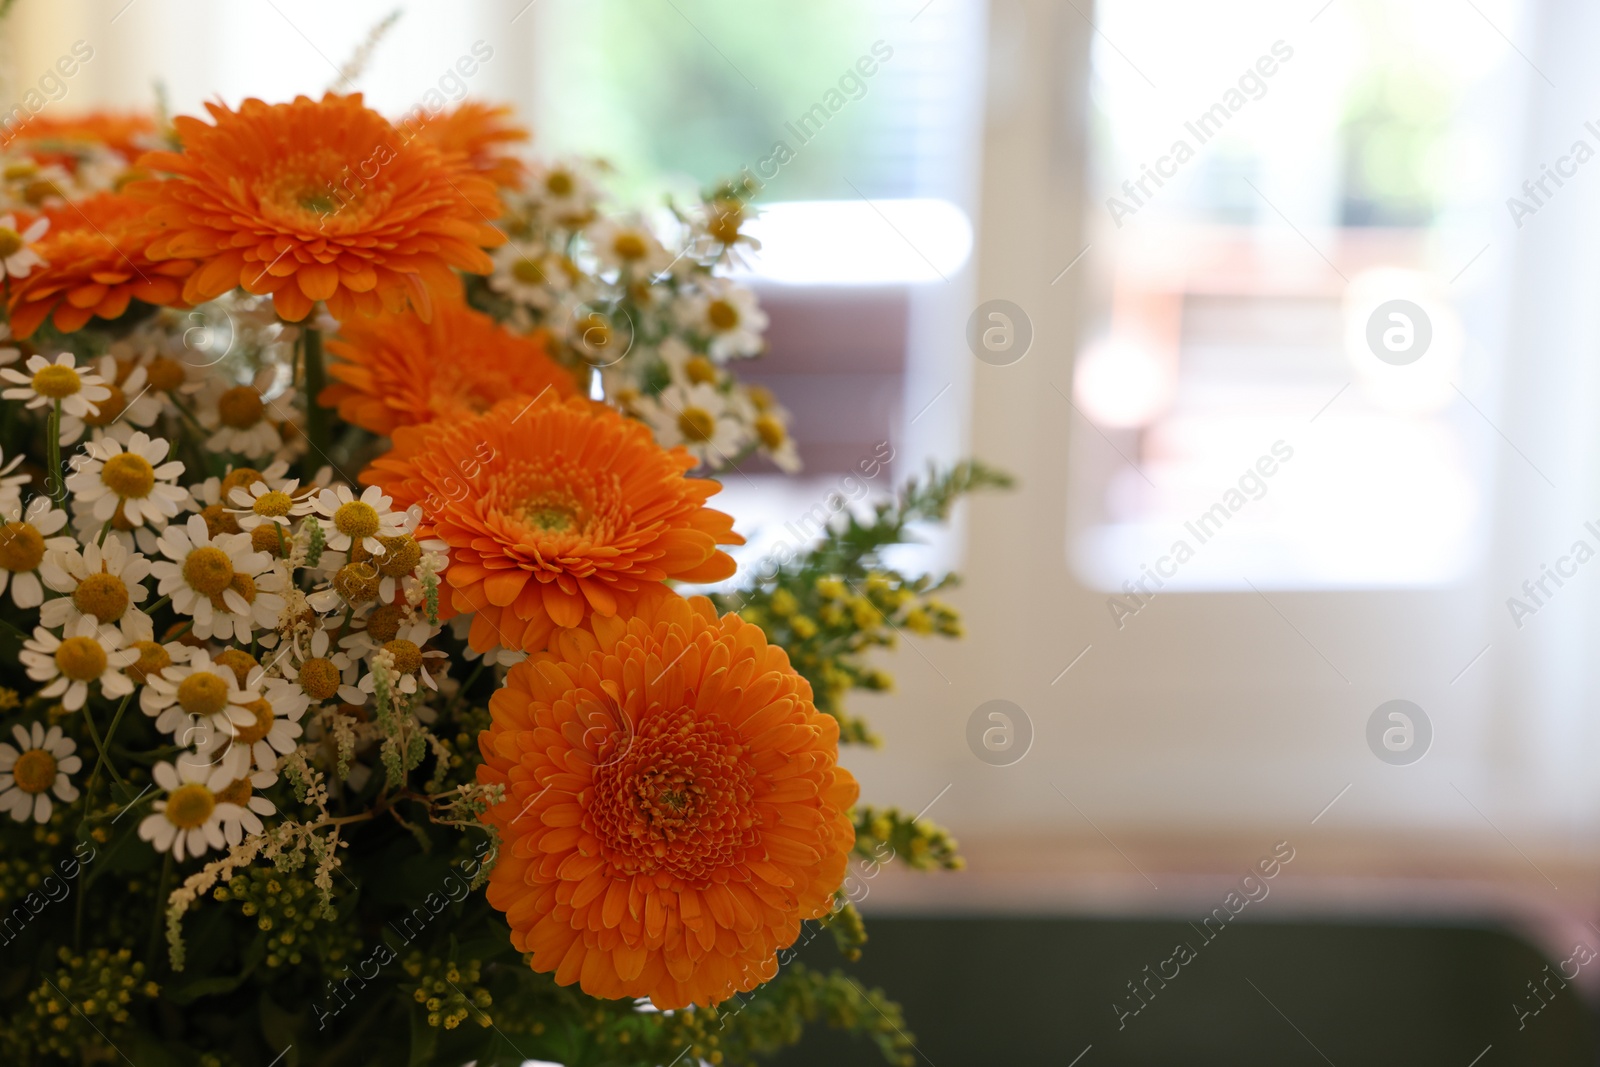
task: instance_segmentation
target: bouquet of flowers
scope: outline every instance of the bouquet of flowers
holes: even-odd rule
[[[881,550],[946,517],[958,494],[1005,479],[975,463],[931,472],[867,514],[843,513],[812,547],[739,583],[726,547],[742,543],[733,517],[711,507],[718,471],[758,454],[789,470],[798,464],[783,407],[730,369],[761,350],[765,316],[725,268],[750,250],[748,191],[731,184],[652,220],[603,210],[601,164],[526,160],[505,110],[474,104],[387,120],[354,95],[209,106],[209,117],[36,116],[0,159],[0,263],[7,321],[0,381],[0,1052],[3,1062],[255,1067],[280,1064],[742,1063],[793,1042],[812,1019],[868,1034],[894,1062],[911,1048],[897,1006],[846,976],[793,961],[821,928],[851,958],[865,939],[847,871],[852,862],[956,867],[953,841],[929,823],[861,804],[837,745],[873,739],[841,698],[889,683],[865,658],[902,630],[957,635],[960,624],[932,581],[887,567]],[[711,599],[675,587],[722,582]]]

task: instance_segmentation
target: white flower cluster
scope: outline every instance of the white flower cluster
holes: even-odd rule
[[[761,354],[768,320],[753,292],[717,272],[756,243],[738,232],[750,210],[733,189],[724,189],[691,211],[676,211],[659,226],[639,215],[607,216],[600,209],[596,164],[533,164],[525,192],[506,193],[511,212],[502,224],[510,240],[494,252],[495,270],[477,286],[478,302],[515,329],[548,331],[567,363],[595,368],[605,395],[648,425],[665,447],[682,446],[710,469],[729,467],[750,453],[762,453],[787,472],[799,469],[799,457],[789,431],[789,415],[764,388],[742,384],[728,370],[729,361]]]
[[[421,510],[401,511],[376,487],[359,492],[324,468],[307,484],[290,474],[281,427],[257,409],[292,406],[270,359],[245,383],[232,372],[170,357],[157,336],[172,323],[134,331],[88,370],[71,355],[31,357],[23,370],[5,370],[7,401],[40,410],[64,428],[69,414],[83,424],[62,441],[96,429],[37,494],[15,459],[0,458],[0,590],[33,621],[19,657],[39,695],[88,718],[96,707],[114,706],[113,733],[133,704],[178,753],[150,770],[158,792],[139,828],[140,836],[180,860],[263,834],[275,806],[259,792],[276,782],[287,758],[336,750],[342,779],[358,791],[369,777],[388,729],[416,732],[432,716],[419,697],[448,683],[432,642],[439,633],[440,576],[449,563],[444,543],[415,537]],[[83,761],[58,726],[35,722],[14,730],[14,743],[0,744],[0,810],[19,820],[48,821],[55,801],[72,802]],[[217,472],[197,482],[186,477],[200,463]],[[257,327],[241,314],[230,327],[241,335]],[[165,422],[175,431],[171,440],[145,431]],[[97,421],[100,411],[115,404],[117,419]]]

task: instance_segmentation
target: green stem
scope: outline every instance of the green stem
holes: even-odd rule
[[[107,767],[115,777],[115,768],[110,764],[107,750],[113,741],[124,714],[135,695],[131,692],[124,697],[115,714],[106,734],[105,745],[100,751],[100,756],[85,788],[86,795],[92,791],[97,781],[102,766]]]
[[[46,487],[47,491],[58,506],[63,506],[66,498],[65,477],[61,462],[60,427],[62,412],[62,400],[56,399],[50,408],[47,420],[47,452],[50,472]]]
[[[82,709],[82,715],[91,738],[99,754],[100,762],[106,766],[114,781],[126,788],[126,784],[110,760],[106,748],[94,723],[89,703],[85,703]]]
[[[317,471],[327,460],[330,444],[330,430],[326,409],[321,406],[318,399],[326,384],[322,339],[319,330],[307,324],[303,329],[303,388],[306,405],[306,433],[310,446],[303,459],[302,476],[308,481],[314,478]]]
[[[171,850],[165,853],[156,900],[156,905],[146,955],[146,966],[153,969],[157,959],[166,908],[166,898],[169,891],[174,864]]]

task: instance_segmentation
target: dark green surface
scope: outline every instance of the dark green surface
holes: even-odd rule
[[[941,1067],[1066,1066],[1092,1045],[1075,1067],[1384,1067],[1467,1067],[1492,1044],[1475,1067],[1592,1067],[1597,1057],[1590,1016],[1570,985],[1550,994],[1550,1004],[1520,1027],[1515,1005],[1533,1006],[1527,982],[1549,977],[1556,968],[1525,943],[1502,932],[1480,928],[1235,922],[1208,944],[1184,922],[1124,922],[1051,919],[876,919],[867,921],[871,939],[860,962],[845,967],[865,986],[882,985],[902,1003],[924,1066]],[[775,1061],[785,1066],[882,1064],[874,1050],[816,1027],[799,1047]],[[1127,984],[1169,957],[1180,940],[1199,951],[1121,1030],[1114,1004],[1129,1005]],[[823,937],[800,957],[814,967],[840,965]]]

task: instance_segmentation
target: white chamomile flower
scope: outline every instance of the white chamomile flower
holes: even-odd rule
[[[536,209],[545,220],[567,229],[580,229],[592,220],[599,195],[597,186],[588,173],[589,168],[577,161],[557,161],[550,163],[531,163],[529,169],[529,178],[526,187]]]
[[[127,646],[124,634],[114,627],[98,625],[92,617],[85,616],[67,628],[64,638],[59,638],[42,626],[35,628],[33,637],[25,641],[20,657],[32,681],[48,683],[37,694],[43,697],[59,697],[66,711],[76,711],[86,703],[89,685],[98,682],[107,698],[120,698],[134,691],[134,683],[121,671],[139,658],[139,650]]]
[[[25,512],[10,511],[0,523],[0,595],[4,594],[9,583],[12,601],[20,608],[38,608],[43,600],[43,589],[38,572],[49,551],[71,549],[76,544],[72,538],[55,536],[67,523],[66,513],[54,507],[48,497],[40,496],[30,502]]]
[[[659,345],[659,354],[666,365],[672,383],[688,386],[704,384],[718,385],[723,377],[723,372],[705,355],[697,353],[677,337],[669,337]]]
[[[802,467],[795,441],[789,432],[790,414],[777,402],[765,387],[737,384],[731,398],[731,405],[750,426],[762,451],[781,469],[787,473],[795,473]]]
[[[16,217],[12,214],[0,215],[0,277],[11,278],[24,278],[37,266],[44,265],[45,261],[31,246],[44,236],[50,225],[48,217],[39,217],[24,230],[18,231]]]
[[[26,373],[10,367],[0,368],[0,378],[14,385],[0,392],[0,397],[27,401],[25,406],[31,409],[59,403],[64,421],[68,416],[77,420],[78,434],[82,434],[83,418],[98,412],[98,404],[110,398],[112,392],[98,374],[77,370],[75,355],[63,351],[51,362],[41,355],[31,356],[26,364]]]
[[[228,501],[234,505],[230,510],[238,516],[237,522],[241,530],[249,531],[265,523],[274,523],[286,529],[291,525],[290,520],[311,513],[316,503],[307,495],[294,493],[298,486],[298,478],[276,484],[264,478],[247,486],[233,488]]]
[[[225,841],[224,821],[243,821],[246,810],[219,795],[236,781],[237,763],[228,759],[212,766],[187,753],[175,764],[159,761],[152,769],[152,779],[166,795],[153,803],[154,811],[140,823],[138,834],[160,852],[170,852],[176,861],[203,855],[209,848],[222,849]]]
[[[114,439],[103,439],[85,446],[87,457],[67,479],[67,485],[77,500],[93,504],[93,516],[104,524],[119,515],[128,525],[160,524],[178,514],[188,499],[187,491],[173,483],[185,468],[181,461],[167,461],[168,441],[137,431],[130,436],[126,449]]]
[[[553,306],[559,294],[571,288],[570,263],[562,256],[538,244],[512,241],[491,253],[495,266],[488,278],[489,287],[518,303],[543,310]]]
[[[268,404],[262,398],[273,380],[274,368],[263,368],[252,384],[230,386],[222,389],[202,408],[201,421],[206,428],[214,431],[205,443],[207,449],[253,457],[269,456],[283,446],[282,438],[276,426],[269,418]]]
[[[0,521],[14,514],[20,513],[22,487],[28,484],[32,479],[25,473],[20,474],[14,473],[23,461],[24,455],[19,453],[9,461],[0,462]],[[0,460],[3,460],[3,452],[0,452]]]
[[[719,466],[731,463],[744,444],[739,422],[730,415],[724,395],[708,383],[692,386],[670,385],[653,399],[641,399],[639,406],[644,418],[654,431],[657,441],[665,448],[681,446],[707,466]]]
[[[353,544],[358,544],[373,557],[380,557],[386,551],[379,537],[394,537],[409,531],[409,516],[405,513],[392,511],[392,499],[375,486],[368,487],[358,499],[349,486],[342,485],[323,489],[314,502],[316,513],[332,521],[326,533],[326,547],[335,551],[348,552]]]
[[[605,265],[616,268],[634,277],[657,274],[670,265],[673,258],[642,219],[634,218],[601,219],[587,231],[593,252]]]
[[[220,640],[249,640],[255,627],[270,628],[275,626],[285,602],[280,593],[288,581],[267,553],[252,550],[250,534],[210,534],[204,518],[192,515],[185,524],[168,526],[157,544],[167,560],[156,562],[152,568],[161,595],[171,595],[174,610],[194,617],[194,634],[200,638]]]
[[[310,654],[296,660],[292,657],[284,661],[284,675],[297,684],[310,702],[320,702],[337,697],[345,703],[361,704],[367,695],[354,684],[358,664],[342,649],[329,650],[331,642],[326,628],[319,628],[309,639],[307,650]]]
[[[279,755],[290,753],[302,732],[300,720],[309,704],[309,699],[298,684],[282,678],[264,678],[263,668],[257,667],[251,673],[247,686],[261,695],[246,704],[230,704],[226,710],[223,725],[232,746],[246,752],[254,766],[263,770],[275,770]]]
[[[95,366],[111,396],[98,405],[98,412],[81,420],[91,428],[94,441],[107,436],[125,444],[137,429],[152,427],[162,413],[162,400],[154,390],[146,366],[133,363],[124,364],[108,353]]]
[[[447,658],[447,653],[435,650],[425,650],[425,646],[438,630],[423,621],[400,625],[394,638],[378,646],[378,650],[389,654],[393,661],[394,689],[408,695],[418,692],[420,682],[436,692],[439,686],[426,666],[429,661]],[[375,677],[370,673],[361,679],[359,688],[369,695],[375,692]]]
[[[225,839],[230,846],[239,844],[245,835],[259,834],[265,828],[259,816],[271,816],[277,812],[271,800],[257,794],[256,790],[268,788],[277,781],[278,775],[270,770],[250,771],[247,765],[243,765],[244,749],[229,750],[229,772],[239,774],[232,782],[216,792],[218,802],[238,808],[238,815],[228,812],[222,818]]]
[[[40,621],[47,627],[56,628],[72,624],[84,616],[93,616],[100,624],[118,624],[130,641],[151,640],[153,633],[151,619],[137,606],[149,593],[141,583],[150,574],[151,562],[142,554],[129,551],[121,542],[109,541],[103,547],[91,543],[81,549],[73,548],[50,552],[40,569],[40,576],[53,591],[70,595],[51,599],[42,606]]]
[[[39,721],[31,723],[31,731],[20,724],[13,725],[12,732],[16,745],[0,743],[0,811],[8,812],[14,820],[21,822],[31,817],[37,823],[48,822],[52,812],[51,792],[62,803],[72,803],[80,794],[68,777],[81,769],[82,761],[75,753],[76,743],[63,735],[60,725],[53,725],[47,731]]]
[[[255,689],[240,685],[237,674],[230,666],[214,661],[208,652],[202,649],[189,649],[189,662],[174,662],[158,672],[150,673],[140,697],[140,709],[154,720],[157,729],[174,737],[180,745],[188,746],[226,731],[225,724],[230,708],[248,704],[261,694]],[[200,738],[184,728],[207,724],[215,729],[201,731],[206,737]]]
[[[758,355],[763,347],[762,333],[768,325],[768,317],[758,306],[753,290],[723,279],[703,279],[698,291],[678,305],[681,325],[707,338],[709,355],[720,363],[733,358]]]

